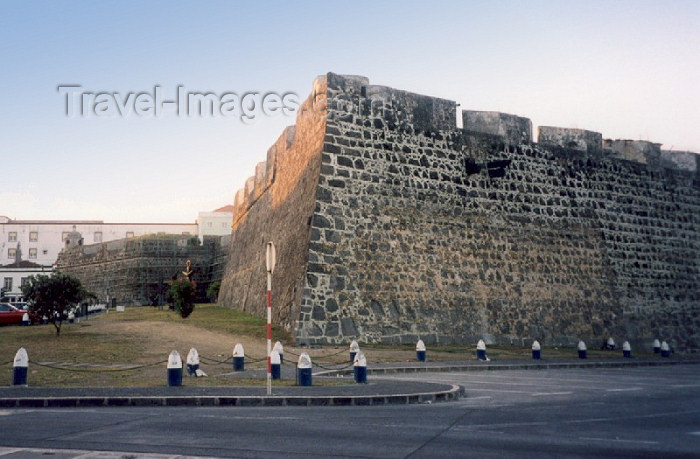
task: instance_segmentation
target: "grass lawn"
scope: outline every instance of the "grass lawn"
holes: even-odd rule
[[[206,378],[183,378],[183,385],[214,386],[265,385],[265,378],[253,379],[247,371],[266,369],[266,321],[242,312],[210,304],[198,304],[190,317],[182,319],[175,312],[151,307],[131,307],[122,312],[103,313],[73,324],[64,323],[60,337],[56,337],[54,327],[50,325],[24,327],[8,326],[0,328],[0,385],[10,385],[12,380],[12,361],[17,350],[24,346],[30,358],[29,381],[30,386],[106,386],[161,386],[167,383],[166,361],[172,349],[178,350],[184,363],[190,348],[195,347],[200,354],[202,369],[210,376]],[[306,348],[294,348],[291,336],[281,327],[273,325],[273,341],[280,340],[285,347],[285,363],[295,364],[297,354],[305,349],[315,363],[325,366],[350,363],[347,345]],[[415,361],[415,345],[396,346],[360,344],[370,366],[374,363]],[[430,361],[446,360],[461,361],[476,359],[475,346],[428,346],[427,356]],[[518,347],[488,346],[487,355],[492,360],[531,360],[531,349]],[[232,375],[231,352],[237,342],[244,345],[246,356],[246,373]],[[548,360],[577,359],[576,348],[542,348],[542,358]],[[589,359],[621,359],[621,351],[604,351],[588,349]],[[274,385],[292,385],[295,381],[278,381]],[[319,379],[315,384],[338,384]],[[136,370],[125,366],[141,366]],[[648,356],[633,352],[636,357]]]

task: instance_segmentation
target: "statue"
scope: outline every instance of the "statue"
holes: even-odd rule
[[[193,271],[191,269],[191,261],[188,259],[186,263],[186,266],[185,271],[182,272],[182,273],[186,278],[187,280],[191,280],[191,276],[193,273]]]

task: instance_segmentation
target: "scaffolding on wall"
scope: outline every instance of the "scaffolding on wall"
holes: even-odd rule
[[[207,237],[201,246],[197,239],[188,236],[168,235],[149,235],[86,246],[80,246],[61,252],[58,261],[58,270],[77,276],[86,288],[95,294],[101,302],[112,303],[115,299],[118,304],[152,305],[157,306],[165,303],[165,295],[172,281],[176,279],[185,268],[187,260],[191,261],[194,272],[192,279],[197,283],[199,301],[206,301],[206,289],[211,282],[217,279],[215,275],[223,270],[219,267],[225,264],[226,253],[221,244],[221,237]]]

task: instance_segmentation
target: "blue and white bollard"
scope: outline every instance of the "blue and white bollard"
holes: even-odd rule
[[[271,378],[274,380],[281,380],[281,356],[277,350],[273,349],[270,354],[271,370]]]
[[[626,358],[631,358],[631,347],[628,341],[625,341],[623,344],[622,348],[623,350],[623,357]]]
[[[416,356],[417,360],[421,362],[425,362],[426,360],[426,347],[423,341],[419,339],[416,345]]]
[[[586,345],[583,341],[579,341],[578,346],[578,355],[580,359],[586,359],[587,357],[587,349]]]
[[[68,314],[68,322],[70,323],[74,323],[75,321],[75,313],[71,310]]]
[[[188,354],[187,359],[187,373],[190,377],[194,376],[198,376],[196,371],[199,370],[200,362],[197,350],[195,348],[191,348]]]
[[[22,326],[29,326],[30,324],[30,318],[28,313],[26,311],[23,315],[22,320]]]
[[[367,365],[365,356],[363,352],[358,352],[358,354],[356,355],[353,363],[354,367],[354,379],[356,383],[367,383]]]
[[[20,348],[17,352],[14,359],[13,368],[13,385],[18,386],[27,386],[28,364],[28,354],[24,348]]]
[[[540,360],[541,358],[541,348],[540,343],[536,340],[535,340],[532,345],[532,359],[536,360]]]
[[[312,386],[312,365],[311,360],[307,352],[302,352],[299,358],[297,365],[297,384],[300,386]]]
[[[606,343],[606,350],[614,350],[616,346],[614,339],[611,337],[609,337]]]
[[[478,341],[476,349],[477,349],[477,359],[483,361],[489,361],[489,360],[486,354],[486,347],[485,343],[483,339],[482,339]]]
[[[237,372],[244,371],[244,350],[243,346],[238,342],[233,349],[233,370]]]
[[[670,347],[666,341],[663,341],[661,344],[660,353],[661,351],[661,357],[665,357],[666,358],[670,357]]]
[[[283,363],[284,359],[284,351],[283,346],[280,341],[276,341],[273,347],[273,351],[277,351],[279,355],[280,363],[280,364]]]
[[[653,351],[655,354],[659,354],[661,351],[661,344],[659,340],[657,339],[656,338],[653,342]]]
[[[179,353],[175,350],[173,350],[170,355],[168,361],[167,367],[168,373],[168,386],[182,386],[182,362]]]
[[[350,361],[353,362],[357,353],[359,352],[359,346],[356,340],[353,340],[350,344],[349,349],[350,357]]]

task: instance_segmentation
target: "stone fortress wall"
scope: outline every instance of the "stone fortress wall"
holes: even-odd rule
[[[192,278],[197,284],[199,301],[206,300],[206,290],[212,281],[221,279],[228,247],[228,236],[205,236],[203,244],[192,245],[192,240],[199,242],[196,237],[181,235],[146,235],[89,245],[76,245],[60,252],[57,262],[57,270],[78,277],[85,288],[97,296],[99,302],[107,303],[116,300],[117,305],[161,305],[165,303],[165,295],[173,279],[178,277],[185,268],[187,260],[191,261],[193,273]],[[226,246],[222,246],[222,239],[226,241]]]
[[[571,345],[582,339],[595,344],[610,336],[646,346],[656,337],[667,339],[679,350],[700,349],[700,161],[695,153],[662,151],[658,143],[624,140],[604,140],[599,132],[540,126],[535,144],[530,119],[496,112],[461,111],[464,128],[456,128],[457,103],[371,84],[365,77],[328,74],[315,80],[313,92],[299,112],[296,128],[288,128],[236,197],[231,247],[220,299],[223,304],[262,315],[265,309],[264,244],[269,240],[276,242],[280,261],[273,280],[274,320],[293,330],[299,343],[340,343],[355,339],[366,342],[413,343],[420,337],[427,343],[473,343],[481,337],[492,343],[526,344],[537,338],[546,345]]]

